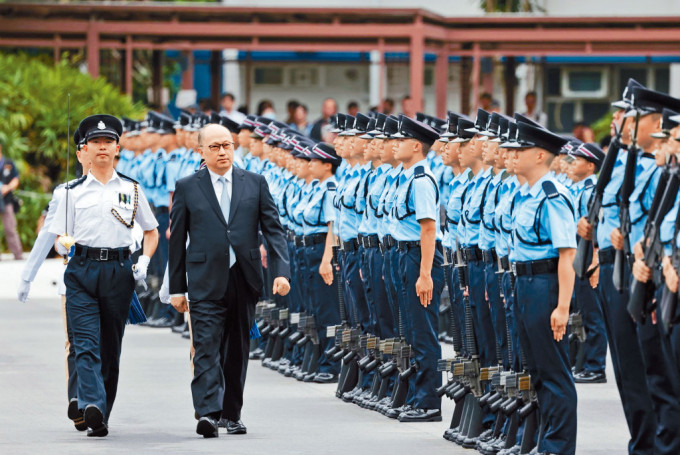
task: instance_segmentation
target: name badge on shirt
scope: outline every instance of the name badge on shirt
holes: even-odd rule
[[[119,207],[131,210],[133,209],[133,200],[132,195],[125,193],[118,193],[117,204]]]

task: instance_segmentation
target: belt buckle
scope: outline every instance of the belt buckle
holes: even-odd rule
[[[99,254],[99,261],[108,261],[109,257],[109,250],[107,249],[100,249]]]
[[[511,270],[514,275],[517,276],[517,264],[516,262],[512,262],[510,265]]]

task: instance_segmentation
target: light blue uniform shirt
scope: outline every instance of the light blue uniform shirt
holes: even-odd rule
[[[155,154],[154,179],[155,183],[153,203],[155,207],[168,207],[170,198],[167,186],[165,170],[168,156],[168,153],[163,149],[158,149]]]
[[[359,233],[366,235],[378,233],[378,226],[379,222],[377,210],[379,205],[379,198],[386,181],[387,173],[392,170],[392,166],[388,164],[384,164],[373,170],[368,179],[367,184],[366,195],[363,199],[363,213],[361,223],[359,227]]]
[[[128,175],[129,170],[132,161],[135,157],[134,152],[128,149],[124,149],[120,151],[120,155],[118,163],[116,167],[116,171],[125,175]]]
[[[390,228],[390,219],[389,217],[390,209],[386,207],[386,202],[388,198],[391,199],[396,189],[398,181],[398,177],[402,170],[402,166],[400,163],[398,166],[389,169],[384,175],[385,178],[384,183],[381,187],[374,187],[375,191],[379,193],[376,200],[372,197],[370,199],[372,206],[377,199],[377,205],[375,209],[375,215],[378,222],[377,229],[377,233],[381,241],[382,241],[385,236],[391,233]]]
[[[602,213],[596,232],[598,247],[602,249],[611,247],[610,235],[613,229],[620,227],[619,214],[619,198],[618,194],[623,181],[626,161],[628,152],[624,149],[620,149],[612,171],[612,174],[609,182],[604,189],[602,200]]]
[[[140,160],[137,165],[137,177],[131,177],[140,183],[147,199],[151,203],[153,203],[155,192],[155,162],[156,154],[150,150],[152,149],[148,149],[143,152]]]
[[[310,235],[328,232],[328,223],[335,220],[335,211],[333,205],[333,194],[336,190],[336,181],[334,176],[332,176],[316,185],[302,213],[303,231],[304,235]]]
[[[396,194],[400,184],[400,176],[404,171],[402,162],[393,170],[393,181],[386,191],[382,193],[379,205],[379,209],[383,214],[383,224],[382,229],[384,229],[384,235],[388,234],[392,235],[395,228],[395,221],[391,216],[392,211],[395,203]]]
[[[666,215],[663,220],[660,227],[660,240],[664,247],[664,251],[665,255],[670,256],[672,253],[672,243],[675,232],[675,223],[678,212],[678,208],[680,205],[680,192],[679,192],[671,209]]]
[[[511,242],[512,228],[512,215],[511,211],[513,199],[519,188],[519,183],[517,177],[513,175],[509,177],[502,183],[503,193],[499,199],[494,212],[494,220],[496,229],[495,234],[495,246],[498,257],[508,256],[509,251],[509,246]]]
[[[174,192],[176,183],[178,179],[182,163],[182,160],[186,152],[186,148],[182,147],[174,150],[168,154],[165,170],[165,178],[166,188],[168,192]]]
[[[300,196],[302,189],[306,182],[296,177],[295,177],[292,183],[287,187],[282,204],[285,209],[281,212],[285,224],[289,229],[293,230],[294,224],[292,217],[294,205]]]
[[[580,181],[573,184],[569,189],[572,193],[572,197],[575,202],[576,218],[579,219],[588,215],[588,203],[592,195],[595,186],[597,182],[597,178],[595,175],[591,175]]]
[[[357,198],[360,188],[360,184],[365,174],[371,166],[356,164],[347,173],[347,177],[342,188],[338,188],[338,194],[340,205],[340,210],[338,218],[339,230],[339,237],[345,242],[357,237],[358,233],[358,228],[361,220],[361,216],[356,209]]]
[[[661,173],[661,168],[656,165],[654,159],[639,156],[638,159],[636,169],[635,188],[630,197],[629,215],[631,223],[631,231],[629,237],[629,243],[631,248],[644,237],[644,227],[648,216],[648,211],[651,206]]]
[[[430,219],[435,221],[436,236],[437,240],[441,240],[441,235],[439,227],[439,221],[440,215],[438,187],[434,175],[427,165],[427,160],[425,159],[404,170],[399,177],[399,186],[395,193],[395,201],[390,216],[393,221],[392,226],[392,234],[396,241],[419,241],[421,232],[419,220]],[[417,169],[419,174],[415,175]]]
[[[201,154],[192,150],[194,149],[190,149],[185,152],[182,164],[181,164],[177,180],[194,174],[198,169],[200,165],[201,159]]]
[[[503,171],[492,177],[486,189],[483,199],[484,203],[482,217],[482,222],[480,226],[479,241],[478,245],[481,250],[492,250],[495,246],[495,229],[494,212],[497,199],[500,197],[499,192],[502,186],[502,180],[504,176]]]
[[[459,224],[458,238],[461,246],[466,247],[478,246],[481,221],[481,205],[485,189],[491,178],[491,169],[490,167],[485,170],[482,168],[473,178],[470,182],[470,185],[466,191],[461,217],[461,221]]]
[[[576,220],[573,208],[573,203],[566,187],[547,174],[531,186],[527,184],[523,185],[515,196],[515,205],[512,219],[513,228],[512,243],[509,253],[509,259],[513,262],[519,262],[540,260],[559,257],[559,248],[576,248]],[[552,181],[559,194],[551,198],[547,197],[542,184],[547,181]]]
[[[443,246],[454,249],[456,245],[456,238],[462,210],[462,196],[469,181],[471,172],[468,167],[458,175],[453,178],[449,183],[448,198],[446,202],[445,212],[446,218],[446,229],[443,236]]]
[[[302,214],[310,197],[319,181],[315,179],[308,183],[305,183],[301,189],[296,200],[291,205],[289,215],[289,220],[292,221],[291,229],[295,231],[296,235],[303,235],[304,231],[303,229]]]

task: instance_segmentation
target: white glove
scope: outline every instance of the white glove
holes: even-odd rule
[[[26,303],[27,300],[29,295],[30,290],[31,282],[22,279],[19,284],[17,295],[19,302],[24,303]]]
[[[56,251],[59,255],[63,256],[67,255],[68,251],[64,245],[63,246],[59,241],[55,242],[55,247]]]
[[[147,276],[147,272],[148,266],[150,262],[150,257],[143,255],[139,257],[138,261],[133,268],[133,276],[136,281],[145,280]]]

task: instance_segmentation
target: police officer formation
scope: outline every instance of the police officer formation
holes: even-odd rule
[[[442,422],[441,403],[445,397],[456,402],[444,439],[485,454],[577,453],[577,384],[604,383],[607,345],[630,435],[629,453],[680,454],[680,332],[673,328],[680,315],[677,304],[680,234],[678,154],[680,150],[680,99],[648,89],[631,79],[615,108],[608,149],[557,134],[519,113],[511,117],[479,109],[475,119],[449,111],[447,118],[338,114],[330,119],[336,135],[331,144],[315,141],[270,118],[249,116],[239,124],[225,116],[181,115],[178,121],[153,112],[142,122],[101,115],[84,119],[74,137],[84,176],[56,189],[51,209],[22,276],[19,297],[24,302],[44,251],[57,240],[58,251],[69,258],[64,277],[69,356],[68,416],[91,436],[105,436],[116,390],[121,341],[127,320],[166,327],[192,338],[190,263],[205,261],[185,245],[189,285],[188,316],[166,304],[186,290],[186,283],[167,273],[169,226],[177,183],[214,174],[205,147],[206,125],[221,124],[215,153],[231,153],[238,175],[260,174],[269,186],[259,205],[273,199],[278,216],[254,229],[261,247],[248,250],[265,278],[252,314],[239,316],[251,340],[250,359],[297,381],[336,384],[337,398],[402,422]],[[192,385],[199,434],[214,438],[220,425],[233,435],[247,432],[240,416],[246,364],[241,367],[240,403],[227,405],[227,356],[220,347],[222,409],[209,408],[201,387]],[[229,199],[240,180],[228,174],[229,190],[213,182],[227,228],[232,222]],[[242,277],[245,264],[233,268],[234,253],[229,245],[227,276]],[[455,356],[442,359],[441,342],[452,342]],[[112,164],[120,142],[120,157],[115,171]],[[182,211],[191,198],[181,196]],[[209,167],[198,172],[203,157]],[[279,246],[279,228],[286,246]]]

